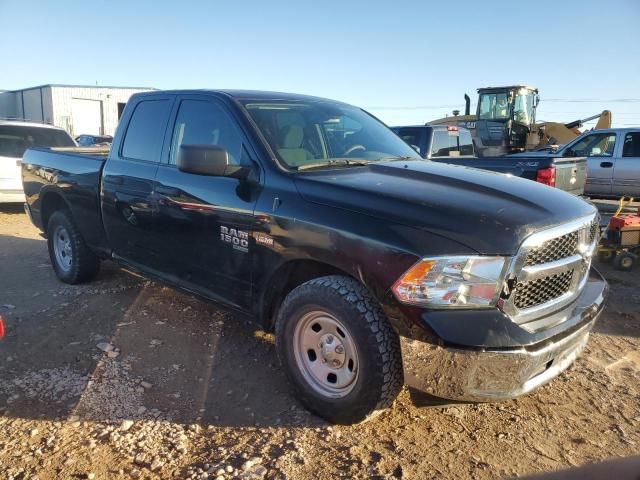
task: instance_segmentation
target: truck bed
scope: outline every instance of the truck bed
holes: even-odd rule
[[[555,167],[555,187],[576,195],[583,195],[586,179],[587,161],[585,157],[548,157],[519,155],[517,156],[477,157],[433,157],[432,161],[472,167],[511,175],[536,181],[538,172],[542,169]]]
[[[99,194],[101,173],[110,149],[102,147],[65,147],[63,148],[33,148],[26,151],[22,160],[22,169],[23,183],[26,197],[35,199],[30,204],[30,213],[35,225],[46,232],[47,212],[42,211],[43,200],[56,189],[62,189],[67,192],[68,207],[72,212],[88,244],[99,247],[105,242],[105,237],[100,214]]]

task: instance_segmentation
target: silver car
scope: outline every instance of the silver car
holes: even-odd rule
[[[65,130],[48,124],[11,119],[0,119],[0,203],[7,203],[24,202],[24,195],[21,174],[20,161],[26,149],[34,146],[53,147],[69,147],[76,146],[75,142]]]
[[[617,128],[588,131],[559,149],[554,155],[571,156],[583,156],[588,158],[588,169],[585,195],[599,197],[616,197],[627,196],[640,197],[640,127],[635,128]]]

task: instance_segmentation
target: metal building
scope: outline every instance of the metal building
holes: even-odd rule
[[[135,93],[153,90],[153,88],[138,87],[88,86],[50,84],[12,91],[0,91],[0,117],[6,117],[47,122],[66,129],[73,137],[83,134],[104,135],[113,135],[124,107],[130,96]]]

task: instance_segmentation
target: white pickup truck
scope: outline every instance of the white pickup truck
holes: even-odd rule
[[[63,129],[48,124],[14,119],[0,119],[0,203],[22,203],[25,199],[22,182],[20,161],[26,149],[37,146],[50,147],[71,147],[77,145],[69,134]]]

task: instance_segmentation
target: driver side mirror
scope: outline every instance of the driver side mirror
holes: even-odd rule
[[[251,168],[229,164],[229,154],[223,147],[216,145],[200,145],[182,144],[178,152],[177,165],[178,169],[183,172],[199,175],[212,176],[225,176],[243,179],[247,177]]]
[[[574,157],[576,156],[575,152],[571,148],[567,148],[563,153],[562,157]]]
[[[228,154],[225,149],[216,145],[186,145],[181,145],[178,153],[177,164],[178,169],[183,172],[201,175],[216,176],[223,176],[228,164]]]

